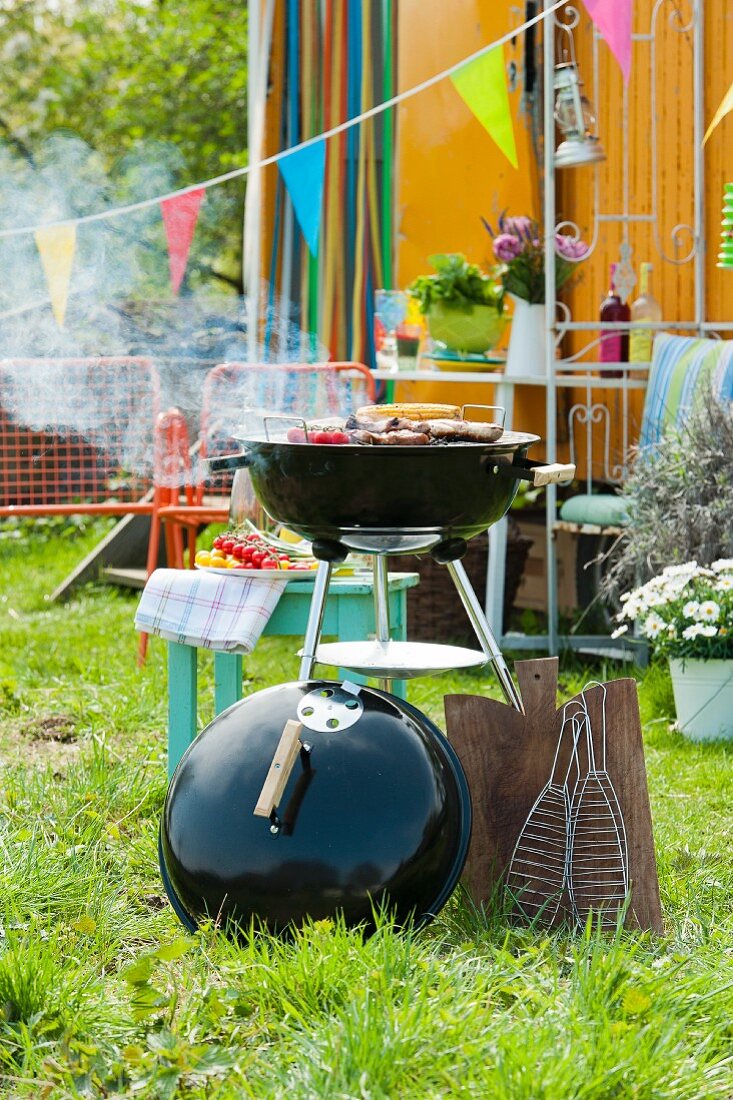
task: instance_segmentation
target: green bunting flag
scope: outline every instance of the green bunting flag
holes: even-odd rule
[[[503,46],[498,46],[457,70],[450,78],[459,94],[470,109],[514,167],[518,167],[517,155],[506,81]]]

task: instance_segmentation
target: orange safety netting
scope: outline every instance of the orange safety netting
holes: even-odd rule
[[[138,357],[107,357],[103,358],[8,359],[0,361],[0,511],[11,512],[22,509],[77,505],[82,512],[85,505],[139,501],[152,486],[154,457],[154,427],[159,405],[159,380],[151,360]]]

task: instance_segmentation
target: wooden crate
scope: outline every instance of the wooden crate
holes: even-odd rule
[[[521,533],[532,542],[514,602],[515,608],[542,611],[547,610],[546,585],[546,564],[547,552],[545,519],[534,514],[526,517],[519,511],[515,514]],[[557,554],[558,604],[560,611],[577,609],[577,595],[575,574],[577,541],[576,536],[566,531],[559,531],[555,533]]]

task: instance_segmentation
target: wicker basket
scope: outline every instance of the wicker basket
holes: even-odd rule
[[[429,555],[390,558],[390,569],[419,572],[420,584],[408,591],[408,635],[411,639],[466,644],[475,643],[476,638],[448,569],[435,563]],[[510,517],[506,552],[504,601],[504,624],[508,622],[530,548],[533,540],[522,535],[515,520]],[[470,581],[480,601],[484,603],[488,555],[488,533],[469,540],[467,551],[462,561]]]

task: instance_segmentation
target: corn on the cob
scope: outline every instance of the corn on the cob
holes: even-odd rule
[[[357,410],[356,415],[358,419],[382,419],[396,416],[414,421],[421,421],[437,419],[460,419],[460,409],[456,406],[445,404],[411,403],[404,403],[382,404],[363,407]]]

